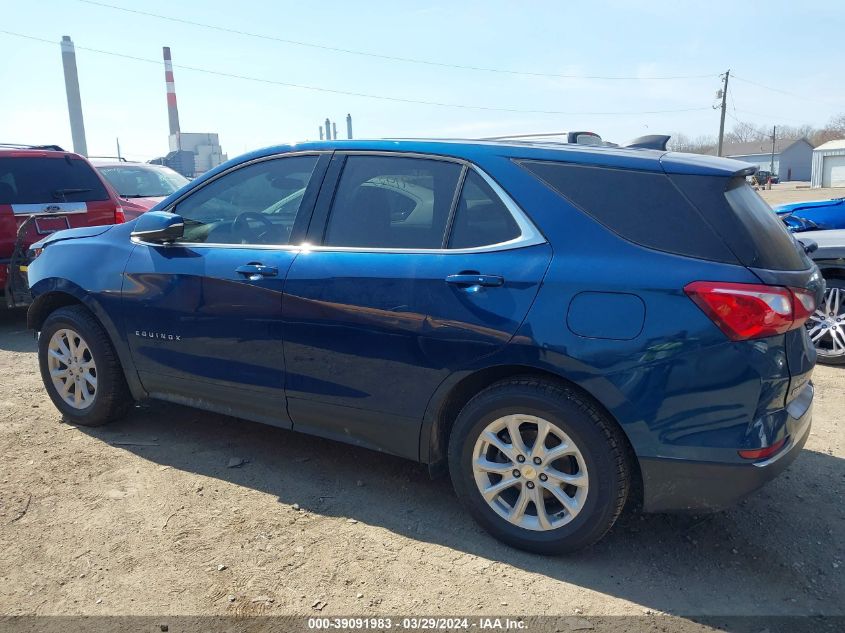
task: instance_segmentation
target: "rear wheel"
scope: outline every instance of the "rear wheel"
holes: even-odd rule
[[[56,310],[45,321],[39,336],[39,363],[43,382],[50,398],[66,419],[77,424],[87,426],[98,426],[123,416],[132,401],[116,352],[105,331],[89,311],[81,306],[68,306]]]
[[[845,365],[845,280],[835,279],[827,279],[827,287],[822,303],[806,323],[806,327],[811,340],[816,348],[819,362],[832,365]]]
[[[618,427],[581,394],[555,383],[526,378],[500,382],[483,391],[467,404],[456,421],[450,438],[449,455],[450,474],[458,496],[478,522],[494,536],[515,547],[539,553],[562,553],[582,548],[600,539],[611,527],[621,511],[627,497],[630,476],[623,437]]]

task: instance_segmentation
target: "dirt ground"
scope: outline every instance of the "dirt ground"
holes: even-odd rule
[[[798,183],[794,182],[789,182],[773,185],[771,190],[761,190],[760,195],[772,206],[779,204],[815,200],[822,200],[845,196],[845,188],[809,188],[809,183],[802,182]]]
[[[789,470],[734,510],[706,516],[624,515],[607,538],[587,551],[559,559],[510,550],[482,532],[459,506],[447,480],[429,480],[426,467],[374,452],[222,416],[157,402],[139,407],[125,420],[96,430],[64,425],[42,388],[32,336],[21,313],[0,313],[0,614],[226,614],[415,615],[426,614],[683,615],[845,615],[845,432],[842,427],[845,398],[845,368],[818,367],[814,425],[806,448]],[[246,461],[240,467],[226,467],[232,459]]]

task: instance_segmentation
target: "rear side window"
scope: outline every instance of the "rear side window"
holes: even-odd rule
[[[720,237],[690,202],[682,195],[665,174],[651,172],[538,161],[522,161],[521,165],[577,207],[623,238],[649,248],[696,258],[732,263],[738,262]]]
[[[41,204],[61,202],[83,202],[109,200],[109,195],[93,168],[84,160],[69,157],[39,158],[6,157],[0,159],[0,204]]]
[[[781,221],[768,205],[746,182],[743,176],[729,177],[686,175],[671,175],[672,180],[708,219],[743,265],[757,268],[775,270],[807,270],[812,264]]]
[[[353,155],[347,158],[333,202],[323,243],[333,247],[436,249],[442,248],[447,224],[461,169],[460,165],[445,161],[404,157],[364,156]]]
[[[521,233],[520,229],[507,207],[482,177],[474,171],[469,171],[465,180],[453,222],[449,244],[449,248],[455,249],[470,248],[504,243],[519,237]]]

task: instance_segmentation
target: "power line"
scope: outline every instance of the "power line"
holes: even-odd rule
[[[538,72],[469,65],[464,65],[376,53],[354,49],[350,49],[250,32],[218,25],[210,24],[123,7],[93,0],[76,0],[86,4],[202,28],[270,41],[340,53],[355,55],[392,61],[471,71],[550,78],[635,81],[642,80],[673,80],[711,78],[719,75],[713,73],[697,75],[658,76],[616,76],[594,75],[576,75]]]
[[[677,113],[709,110],[709,108],[697,108],[639,111],[574,112],[572,111],[536,110],[430,101],[349,91],[317,86],[287,82],[226,72],[191,66],[173,64],[174,68],[217,76],[305,90],[395,102],[439,107],[530,114],[582,116],[618,116]],[[75,49],[136,61],[159,65],[162,61],[77,45]],[[54,41],[34,36],[4,30],[0,30],[3,34],[48,44],[55,46]]]
[[[733,74],[733,78],[745,83],[751,84],[764,89],[786,95],[795,98],[808,101],[817,102],[821,99],[817,97],[810,97],[768,86],[758,82],[740,77]]]

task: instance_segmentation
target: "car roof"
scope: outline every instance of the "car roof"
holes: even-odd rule
[[[228,166],[242,162],[281,153],[304,151],[364,151],[430,154],[467,160],[473,162],[498,156],[513,159],[558,161],[581,164],[685,174],[732,175],[745,172],[750,173],[755,169],[747,163],[725,158],[648,149],[517,140],[439,139],[357,139],[349,140],[313,141],[296,144],[271,146],[254,151],[223,164]],[[220,171],[220,166],[211,172]]]
[[[63,158],[67,157],[77,159],[88,160],[84,156],[70,151],[62,151],[46,149],[10,148],[0,148],[0,157],[11,158]]]
[[[95,159],[89,159],[92,164],[96,167],[124,167],[158,169],[166,166],[140,162],[113,160]]]

